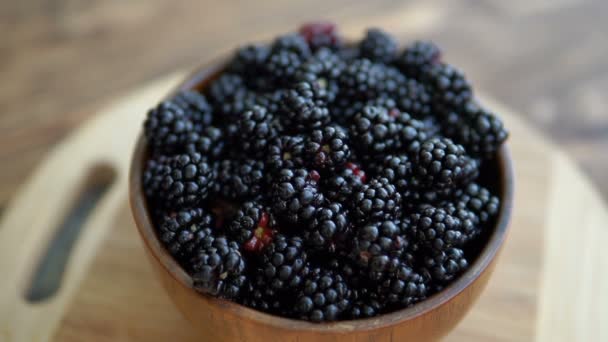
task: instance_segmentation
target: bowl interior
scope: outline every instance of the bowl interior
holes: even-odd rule
[[[468,247],[473,255],[477,255],[466,271],[446,288],[411,307],[375,317],[366,319],[325,323],[314,323],[275,316],[240,305],[234,302],[200,294],[208,298],[208,304],[221,306],[223,310],[230,310],[238,315],[249,318],[262,324],[285,328],[314,330],[339,333],[349,331],[375,329],[405,321],[439,308],[468,287],[478,278],[496,256],[505,239],[511,212],[513,196],[513,174],[510,155],[507,146],[503,144],[496,159],[484,166],[479,182],[501,198],[500,212],[492,226],[476,243]],[[152,256],[188,291],[195,291],[192,279],[167,252],[158,239],[155,232],[141,184],[141,177],[148,154],[144,137],[140,135],[133,158],[130,173],[130,193],[132,210],[140,233]],[[225,65],[219,62],[201,68],[190,75],[174,92],[191,89],[204,90],[212,80],[217,78]]]

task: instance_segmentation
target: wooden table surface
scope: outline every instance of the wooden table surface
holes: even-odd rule
[[[0,200],[1,209],[44,154],[100,106],[120,94],[160,75],[207,60],[251,39],[264,39],[293,28],[303,21],[322,17],[338,22],[349,35],[358,36],[369,26],[391,26],[403,41],[424,37],[435,40],[446,50],[447,60],[461,67],[479,89],[526,116],[575,158],[608,197],[608,177],[603,177],[608,168],[608,118],[608,96],[608,46],[606,42],[608,2],[600,0],[530,0],[380,1],[314,0],[297,2],[283,1],[189,1],[23,0],[0,2]]]

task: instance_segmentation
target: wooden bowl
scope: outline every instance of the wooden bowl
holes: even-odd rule
[[[140,136],[133,156],[130,173],[130,202],[133,215],[150,261],[169,295],[176,305],[205,341],[289,342],[294,341],[336,342],[355,341],[435,341],[451,331],[468,311],[484,289],[496,264],[497,256],[506,238],[513,197],[513,174],[508,150],[505,145],[500,149],[495,165],[491,165],[489,174],[499,176],[485,181],[501,199],[501,207],[494,228],[479,247],[479,254],[466,272],[444,290],[409,308],[367,319],[319,324],[279,317],[251,309],[233,302],[201,294],[194,289],[192,279],[168,253],[157,238],[142,189],[142,173],[147,154],[145,139]],[[221,72],[225,63],[217,63],[213,66],[200,68],[178,86],[176,90],[202,89]]]

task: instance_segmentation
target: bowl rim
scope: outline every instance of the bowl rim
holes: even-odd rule
[[[151,220],[142,187],[141,177],[147,153],[147,146],[142,132],[138,137],[129,172],[129,197],[131,209],[138,231],[152,257],[180,284],[188,290],[206,299],[208,304],[263,325],[296,331],[304,330],[328,333],[341,333],[379,329],[414,319],[435,310],[449,302],[471,285],[479,278],[497,256],[507,236],[512,209],[514,190],[514,178],[512,160],[508,146],[505,142],[498,151],[497,158],[499,173],[499,190],[502,195],[500,209],[493,232],[475,260],[463,274],[443,290],[408,308],[370,318],[323,323],[315,323],[272,315],[244,306],[232,301],[202,294],[194,289],[192,279],[165,249],[158,239]],[[197,88],[204,82],[219,74],[224,68],[223,59],[218,59],[213,62],[205,64],[186,77],[168,96],[182,90]]]

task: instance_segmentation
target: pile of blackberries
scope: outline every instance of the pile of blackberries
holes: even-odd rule
[[[142,177],[147,200],[161,242],[192,277],[198,290],[276,315],[319,322],[370,317],[413,305],[442,289],[467,269],[484,237],[492,228],[501,203],[480,179],[496,179],[496,175],[486,175],[507,135],[499,118],[476,102],[471,85],[459,70],[445,63],[439,48],[431,42],[415,42],[401,50],[393,37],[379,29],[369,29],[362,42],[346,44],[331,23],[316,23],[303,26],[299,32],[282,36],[270,44],[252,45],[238,49],[223,71],[205,90],[181,92],[150,110],[144,125],[150,157]]]

